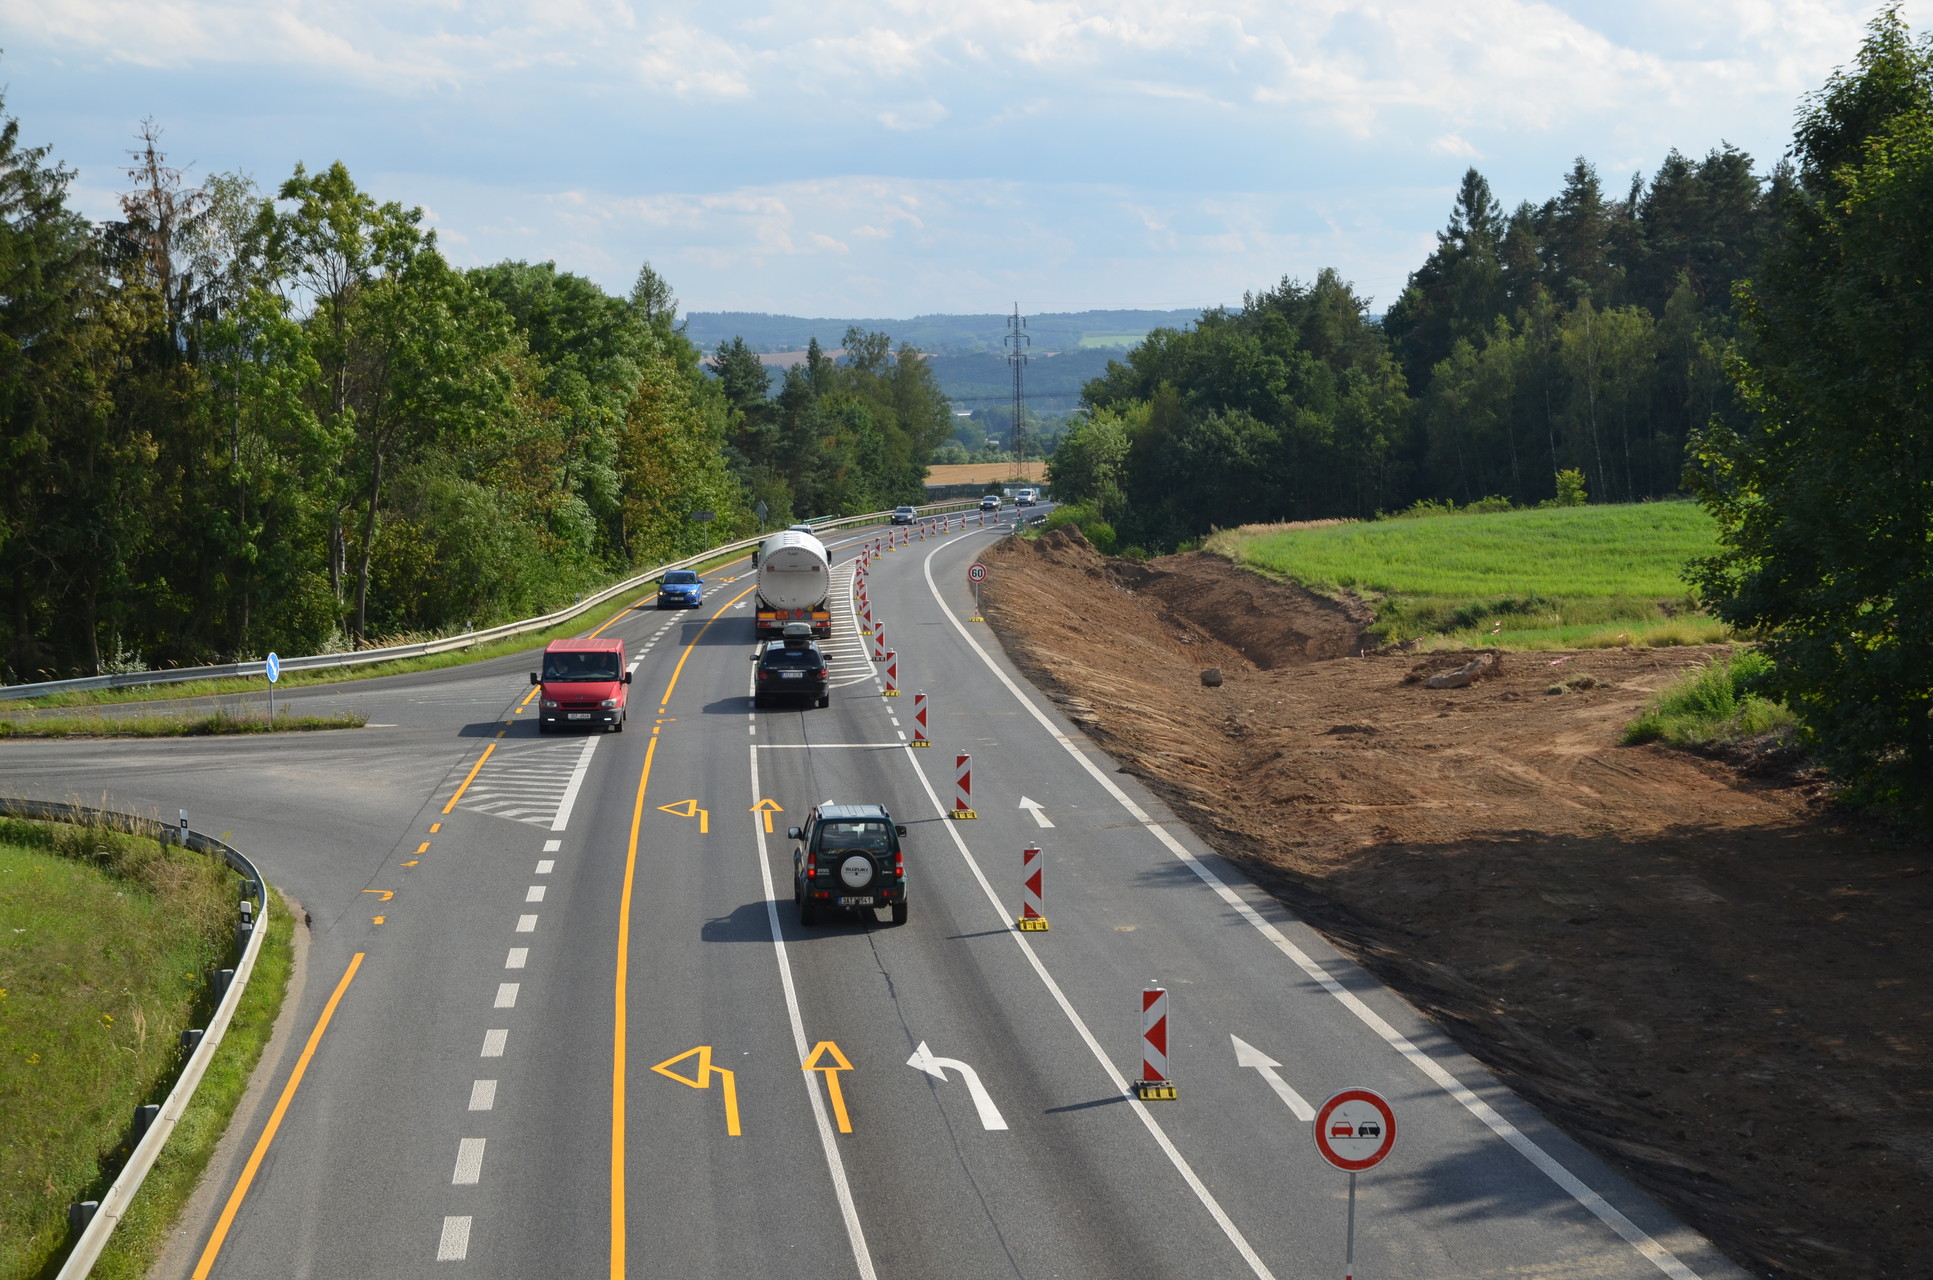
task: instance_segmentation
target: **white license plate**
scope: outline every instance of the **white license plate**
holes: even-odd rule
[[[782,679],[802,679],[805,673],[800,671],[782,671],[780,675]]]
[[[587,720],[593,718],[593,713],[585,712],[566,713],[566,718],[570,720]]]
[[[849,896],[837,898],[837,904],[841,906],[875,906],[875,897],[869,896]]]

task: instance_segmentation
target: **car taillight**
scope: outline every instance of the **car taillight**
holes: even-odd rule
[[[823,680],[829,678],[829,670],[825,667],[821,667],[818,672],[818,678]]]
[[[903,862],[903,855],[899,850],[895,850],[894,860],[895,866],[895,876],[903,879],[904,875]]]
[[[756,679],[762,681],[770,679],[770,672],[764,668],[760,668],[756,673]]]
[[[816,853],[808,853],[806,861],[806,873],[809,878],[817,874],[816,859]]]

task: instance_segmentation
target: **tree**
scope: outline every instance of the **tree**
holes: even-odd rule
[[[1698,565],[1695,580],[1716,614],[1735,626],[1760,632],[1775,663],[1775,684],[1803,718],[1821,759],[1858,794],[1926,807],[1933,792],[1933,498],[1933,282],[1926,273],[1933,241],[1933,41],[1914,41],[1894,7],[1871,22],[1854,68],[1838,72],[1808,101],[1797,130],[1798,182],[1784,209],[1784,226],[1758,277],[1740,289],[1743,337],[1735,375],[1752,416],[1736,426],[1717,424],[1700,434],[1693,482],[1720,524],[1722,551]]]
[[[646,261],[641,265],[630,295],[631,305],[641,313],[648,324],[670,328],[676,317],[678,300],[669,283]]]

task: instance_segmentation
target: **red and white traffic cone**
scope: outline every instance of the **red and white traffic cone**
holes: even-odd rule
[[[949,816],[955,819],[971,819],[978,818],[971,805],[971,773],[970,756],[966,754],[956,755],[956,795],[955,806]]]
[[[885,686],[883,696],[891,698],[900,696],[897,686],[897,671],[896,652],[889,650],[885,656],[886,665],[885,670]]]
[[[910,745],[915,748],[927,748],[931,745],[927,730],[927,695],[922,691],[916,691],[914,696],[913,739]]]
[[[1136,1082],[1135,1091],[1142,1100],[1174,1100],[1177,1096],[1176,1088],[1168,1075],[1168,1038],[1167,993],[1164,988],[1145,988],[1142,993],[1143,1019],[1142,1052],[1143,1060],[1141,1078]]]
[[[1022,911],[1016,922],[1018,928],[1023,931],[1045,931],[1049,929],[1049,923],[1043,912],[1043,894],[1041,849],[1030,844],[1023,851],[1023,878]]]

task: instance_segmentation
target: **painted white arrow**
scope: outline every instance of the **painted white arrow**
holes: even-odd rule
[[[1051,828],[1056,825],[1045,814],[1040,803],[1024,796],[1020,800],[1017,807],[1021,810],[1029,811],[1034,819],[1041,828]]]
[[[1236,1036],[1230,1035],[1236,1053],[1238,1066],[1245,1068],[1255,1068],[1300,1121],[1309,1122],[1315,1118],[1315,1109],[1278,1075],[1276,1070],[1281,1064]]]
[[[1008,1126],[974,1069],[960,1060],[934,1057],[923,1040],[908,1061],[908,1065],[940,1080],[945,1080],[947,1068],[958,1072],[966,1084],[984,1129],[990,1131],[1005,1131]]]

